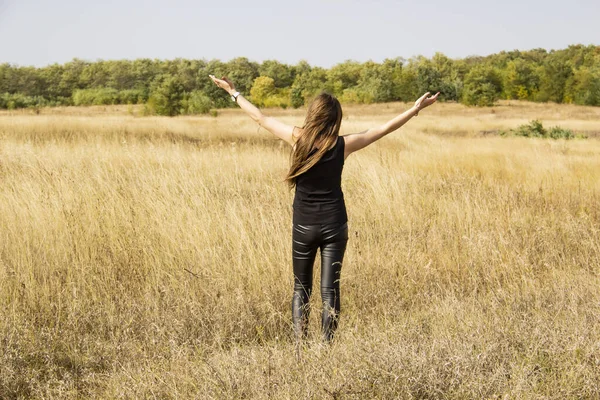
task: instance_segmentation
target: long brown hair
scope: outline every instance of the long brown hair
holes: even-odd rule
[[[338,138],[342,117],[342,111],[340,103],[335,97],[328,93],[322,92],[311,102],[308,108],[304,124],[302,127],[303,132],[296,143],[290,157],[291,161],[290,169],[285,179],[292,189],[295,186],[297,177],[307,171],[319,161],[323,156],[332,146]],[[312,154],[311,153],[317,142],[319,146],[318,150]]]

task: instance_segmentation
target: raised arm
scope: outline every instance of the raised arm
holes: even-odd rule
[[[417,100],[413,107],[401,114],[388,121],[388,122],[378,127],[372,128],[359,133],[352,134],[344,136],[345,144],[345,152],[344,156],[346,157],[352,153],[361,149],[378,140],[388,134],[396,130],[402,126],[414,116],[418,115],[418,112],[424,108],[434,103],[437,99],[439,92],[432,96],[428,92]]]
[[[272,117],[265,116],[260,110],[241,95],[239,94],[236,101],[242,110],[244,110],[253,120],[273,134],[293,146],[293,131],[294,127],[286,124]],[[209,75],[215,84],[225,90],[231,95],[232,95],[236,92],[234,84],[224,76],[220,80],[213,75]]]

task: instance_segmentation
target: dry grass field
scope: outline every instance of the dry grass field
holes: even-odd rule
[[[217,117],[138,117],[136,108],[118,107],[43,109],[39,115],[26,111],[0,113],[0,399],[33,398],[76,398],[339,399],[372,398],[427,399],[533,399],[600,398],[600,108],[505,102],[494,108],[468,108],[455,104],[437,104],[394,133],[346,160],[343,185],[349,216],[350,238],[341,277],[342,313],[337,338],[330,347],[319,343],[319,268],[317,259],[309,341],[296,352],[291,329],[291,207],[293,195],[283,182],[290,150],[238,110],[222,110]],[[540,118],[546,126],[560,125],[587,135],[587,140],[560,141],[497,136],[494,132],[528,122]],[[343,135],[382,123],[408,106],[397,104],[344,107]],[[291,124],[301,125],[304,110],[267,110]]]

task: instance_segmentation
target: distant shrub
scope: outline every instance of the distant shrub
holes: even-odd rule
[[[528,124],[522,125],[515,129],[501,132],[502,136],[510,135],[526,137],[550,138],[555,139],[571,139],[575,138],[573,131],[569,129],[557,126],[553,127],[548,130],[544,128],[542,122],[538,120],[533,120]],[[582,135],[580,138],[584,138]]]
[[[74,105],[79,106],[102,105],[107,105],[116,104],[118,101],[118,92],[116,89],[108,88],[96,88],[92,89],[75,89],[72,96]]]
[[[126,90],[118,91],[118,104],[136,104],[143,103],[144,99],[144,91],[137,89],[130,89]]]
[[[266,102],[268,98],[276,94],[276,89],[274,84],[274,80],[270,77],[264,76],[260,76],[255,79],[250,92],[251,99],[255,102],[257,106],[262,107],[266,106]]]
[[[7,107],[8,101],[8,96],[6,96],[10,94],[6,93],[1,95],[0,96],[0,109],[5,109],[9,107]]]
[[[290,106],[292,106],[290,94],[290,89],[277,89],[276,92],[266,97],[263,101],[264,107],[279,107],[285,109]]]
[[[301,105],[296,92],[289,88],[277,88],[274,83],[274,79],[266,76],[260,76],[254,80],[254,83],[250,91],[251,100],[259,107],[280,107],[284,109],[291,106],[296,108]]]
[[[339,98],[340,102],[350,104],[370,104],[374,102],[374,98],[373,94],[361,88],[349,88],[344,90],[342,94]]]
[[[74,104],[72,97],[62,97],[60,96],[50,100],[47,100],[46,105],[50,107],[67,106],[73,106]]]
[[[40,96],[28,96],[18,93],[11,94],[9,93],[3,93],[0,97],[0,109],[10,109],[31,108],[47,106],[48,102],[44,97]]]
[[[144,105],[141,111],[141,115],[146,116],[156,115],[157,114],[155,108],[154,101],[152,97],[150,97],[146,103]]]
[[[520,126],[513,131],[514,135],[518,136],[527,137],[547,137],[547,132],[543,126],[540,120],[532,120],[529,124],[525,124]]]
[[[302,94],[302,88],[300,87],[293,86],[290,91],[290,105],[294,108],[298,108],[304,105],[305,100]]]
[[[105,105],[122,104],[137,104],[144,94],[141,90],[133,89],[119,91],[113,88],[94,88],[90,89],[77,89],[73,92],[72,99],[72,103],[77,106]]]
[[[573,139],[575,136],[573,132],[571,130],[557,126],[551,128],[548,132],[548,136],[553,139]]]
[[[154,114],[169,116],[174,116],[180,114],[182,110],[182,102],[184,95],[184,89],[180,77],[167,75],[163,77],[155,87],[149,99],[148,100],[147,107]]]

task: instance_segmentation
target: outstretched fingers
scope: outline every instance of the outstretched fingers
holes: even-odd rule
[[[430,94],[430,92],[427,92],[417,101],[422,102],[428,98]]]
[[[233,82],[229,79],[227,77],[223,76],[222,79],[225,82],[231,87],[233,87]]]
[[[233,82],[230,81],[227,77],[223,76],[222,79],[217,78],[213,75],[209,75],[209,76],[214,83],[219,87],[227,91],[229,91],[234,88]]]
[[[435,95],[426,97],[424,101],[425,105],[428,106],[436,102],[438,97],[440,93],[441,92],[437,92]]]

